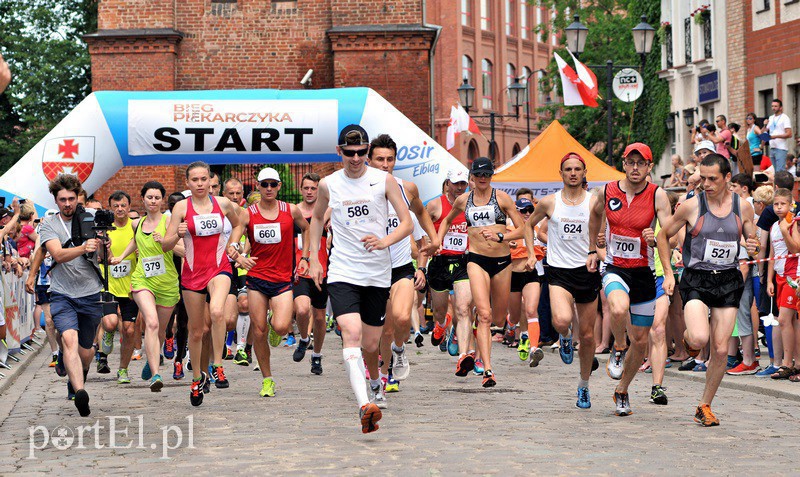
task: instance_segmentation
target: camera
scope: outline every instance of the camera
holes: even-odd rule
[[[111,211],[99,209],[92,213],[87,211],[83,208],[79,207],[76,212],[80,226],[80,242],[98,237],[97,231],[106,231],[114,229],[114,215]]]

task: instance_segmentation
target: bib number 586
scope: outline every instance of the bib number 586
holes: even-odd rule
[[[369,215],[369,209],[367,204],[359,206],[352,206],[347,208],[347,214],[349,218],[365,216]]]

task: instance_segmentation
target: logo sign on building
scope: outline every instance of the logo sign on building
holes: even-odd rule
[[[698,84],[699,104],[704,104],[720,100],[719,70],[716,70],[703,75],[698,76]]]
[[[612,85],[612,89],[616,97],[622,101],[627,102],[632,102],[636,100],[642,95],[644,87],[643,77],[636,70],[629,68],[625,68],[616,74],[613,79]]]

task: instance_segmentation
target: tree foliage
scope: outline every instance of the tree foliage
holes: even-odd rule
[[[660,0],[542,0],[541,4],[553,9],[556,13],[549,25],[542,25],[541,32],[562,32],[572,21],[575,14],[580,14],[580,21],[589,28],[585,49],[579,58],[584,64],[603,66],[593,69],[598,81],[600,94],[604,101],[607,97],[607,75],[605,67],[607,60],[612,60],[615,65],[640,65],[640,59],[634,48],[631,29],[641,21],[640,16],[645,15],[647,22],[657,28],[660,22]],[[667,81],[658,78],[656,72],[661,69],[661,51],[658,41],[654,40],[653,50],[647,56],[643,76],[645,88],[641,97],[634,103],[625,103],[612,96],[613,106],[613,156],[617,164],[626,144],[638,141],[648,144],[651,148],[656,161],[660,158],[667,144],[669,134],[664,123],[669,113],[670,101]],[[543,127],[552,118],[558,118],[578,141],[602,158],[606,156],[605,149],[607,141],[607,119],[605,103],[598,98],[599,108],[576,106],[565,107],[557,101],[538,110],[548,119],[538,126]],[[561,84],[555,60],[551,59],[546,75],[539,86],[545,93],[554,89],[561,95]],[[566,36],[561,34],[557,51],[563,58],[568,59],[569,55],[566,51]]]
[[[12,82],[7,91],[0,98],[0,173],[5,172],[44,136],[50,129],[91,92],[90,57],[82,35],[97,30],[97,0],[3,0],[0,4],[0,51],[12,69]]]

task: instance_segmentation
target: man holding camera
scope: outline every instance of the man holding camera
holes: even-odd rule
[[[49,183],[49,189],[59,209],[58,214],[45,218],[42,222],[40,232],[42,244],[52,256],[54,265],[50,273],[51,312],[55,326],[62,339],[63,358],[68,376],[68,398],[73,399],[81,417],[90,415],[89,396],[84,387],[84,382],[94,355],[93,342],[102,314],[101,296],[102,284],[94,261],[101,242],[96,238],[81,240],[80,227],[73,227],[73,220],[79,220],[78,195],[82,188],[81,184],[75,176],[62,174]]]

